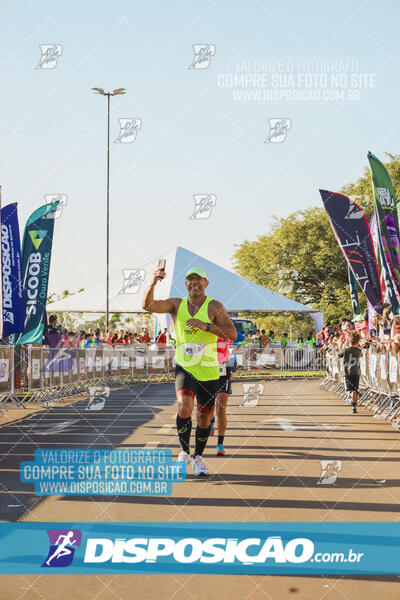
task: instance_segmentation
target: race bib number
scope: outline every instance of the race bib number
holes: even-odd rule
[[[226,364],[224,363],[220,363],[219,366],[219,375],[222,376],[226,376]]]
[[[199,357],[204,355],[205,353],[205,343],[184,343],[182,344],[183,348],[183,356],[186,358]]]

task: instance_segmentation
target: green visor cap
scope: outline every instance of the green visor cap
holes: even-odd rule
[[[207,276],[206,272],[202,269],[198,267],[194,267],[194,268],[189,269],[186,274],[186,278],[190,277],[189,276],[194,274],[198,276],[207,280]]]

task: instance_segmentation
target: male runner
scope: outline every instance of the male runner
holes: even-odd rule
[[[211,420],[214,412],[215,398],[219,388],[219,365],[217,357],[217,338],[236,339],[236,330],[222,303],[206,296],[205,291],[209,283],[205,271],[200,268],[192,268],[187,271],[185,284],[188,291],[188,298],[170,298],[163,300],[154,300],[154,289],[157,283],[166,276],[164,268],[158,268],[154,273],[153,281],[145,293],[142,304],[142,309],[156,313],[170,313],[174,323],[176,337],[175,370],[175,385],[178,404],[178,413],[176,421],[179,439],[182,450],[177,460],[190,464],[190,439],[192,424],[191,416],[194,408],[194,399],[196,395],[197,407],[196,413],[197,423],[195,438],[195,447],[192,465],[196,476],[209,474],[202,455],[211,431]]]

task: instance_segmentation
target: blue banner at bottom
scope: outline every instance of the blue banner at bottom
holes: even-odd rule
[[[0,523],[0,573],[5,574],[86,574],[113,573],[162,574],[175,573],[222,574],[400,574],[400,523],[162,523],[22,523]]]

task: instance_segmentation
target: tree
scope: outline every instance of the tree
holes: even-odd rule
[[[350,316],[352,311],[348,287],[347,265],[330,225],[324,209],[316,207],[297,211],[285,218],[274,217],[270,231],[255,241],[246,241],[239,245],[234,255],[235,271],[256,283],[324,312],[326,320],[339,320],[346,316]],[[369,220],[373,210],[373,196],[369,168],[356,182],[344,185],[339,192],[351,197],[364,211]],[[388,155],[390,160],[385,165],[392,179],[396,195],[400,194],[400,155]],[[366,299],[359,289],[360,309],[364,310],[366,306]],[[281,326],[286,328],[287,316]],[[297,317],[297,325],[301,326]]]

